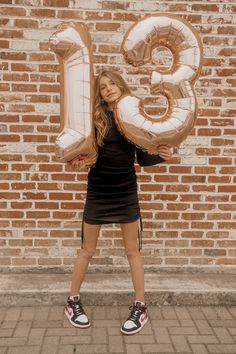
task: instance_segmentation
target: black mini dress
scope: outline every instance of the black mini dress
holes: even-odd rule
[[[134,166],[135,154],[135,147],[132,143],[128,142],[118,130],[116,126],[112,111],[107,111],[108,127],[108,131],[103,141],[104,145],[98,148],[98,157],[95,166],[90,169],[88,176],[87,196],[84,211],[84,221],[89,224],[130,223],[140,218],[140,211],[137,192],[137,186],[136,175]]]
[[[98,157],[95,166],[91,168],[88,174],[87,195],[84,210],[82,226],[82,248],[83,246],[83,223],[98,225],[117,223],[130,223],[140,219],[138,232],[139,244],[139,251],[142,247],[142,223],[137,191],[137,179],[134,164],[136,154],[137,158],[137,162],[142,166],[148,166],[160,163],[164,161],[159,155],[151,155],[135,147],[132,143],[128,142],[125,138],[119,131],[115,123],[113,112],[107,110],[108,130],[103,142],[103,146],[98,147]]]

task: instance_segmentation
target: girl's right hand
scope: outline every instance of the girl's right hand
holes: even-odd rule
[[[83,155],[79,155],[75,157],[75,158],[68,162],[68,164],[75,168],[82,169],[86,166],[85,157],[81,156]]]

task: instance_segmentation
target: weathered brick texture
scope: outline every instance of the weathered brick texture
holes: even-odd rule
[[[192,266],[236,266],[236,150],[235,146],[236,122],[235,115],[236,109],[236,69],[235,2],[229,0],[201,1],[191,0],[161,1],[41,0],[1,0],[0,11],[1,80],[0,85],[0,151],[1,157],[0,180],[0,269],[50,268],[65,269],[72,266],[73,260],[80,243],[81,220],[86,190],[87,171],[77,173],[70,167],[55,161],[53,145],[59,129],[59,65],[54,53],[50,51],[48,39],[60,22],[67,21],[82,22],[88,24],[93,42],[95,73],[102,66],[118,68],[135,93],[144,99],[147,112],[151,114],[164,113],[167,103],[163,96],[154,97],[150,92],[148,81],[152,69],[158,65],[169,65],[171,61],[169,50],[155,50],[152,63],[139,68],[129,66],[119,51],[123,36],[133,23],[147,14],[173,13],[187,19],[200,33],[204,47],[203,69],[195,87],[199,104],[197,121],[194,129],[170,162],[154,167],[141,168],[137,166],[140,199],[144,228],[143,250],[144,262],[147,266],[165,267]],[[103,227],[92,266],[122,267],[127,266],[119,229],[115,226],[109,225]]]

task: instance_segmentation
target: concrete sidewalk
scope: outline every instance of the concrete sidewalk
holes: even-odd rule
[[[149,321],[140,333],[132,336],[123,336],[119,330],[121,324],[127,317],[129,311],[127,306],[85,306],[85,309],[93,325],[88,329],[77,329],[71,326],[64,314],[64,306],[42,306],[38,305],[32,307],[28,306],[20,307],[9,306],[0,308],[0,354],[69,354],[122,353],[129,354],[158,353],[164,354],[168,353],[189,354],[217,354],[236,353],[236,307],[205,307],[149,306]]]
[[[236,277],[235,273],[210,273],[190,272],[186,273],[174,272],[149,273],[145,273],[146,302],[150,305],[179,305],[183,306],[210,305],[236,305]],[[47,273],[35,274],[30,273],[26,274],[9,273],[7,274],[0,274],[0,305],[32,305],[41,304],[50,305],[63,305],[70,289],[71,274],[51,274]],[[100,272],[87,274],[81,290],[83,294],[83,301],[85,305],[96,305],[100,306],[111,305],[129,305],[133,300],[133,289],[130,274],[126,273],[115,273],[109,274]]]
[[[72,327],[64,315],[64,306],[70,286],[71,274],[35,274],[31,273],[25,274],[10,273],[6,274],[0,274],[0,300],[1,304],[0,313],[0,354],[81,354],[110,353],[141,354],[145,353],[212,354],[236,353],[236,288],[235,273],[211,273],[201,272],[185,273],[168,271],[157,273],[146,273],[145,277],[146,291],[146,301],[148,305],[149,321],[141,332],[132,336],[123,336],[120,332],[120,326],[129,314],[129,306],[134,299],[132,284],[129,273],[88,273],[81,289],[81,298],[92,324],[91,328],[82,330]]]

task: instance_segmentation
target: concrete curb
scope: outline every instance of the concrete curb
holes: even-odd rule
[[[149,273],[145,274],[146,295],[146,302],[150,305],[178,305],[182,306],[219,305],[224,305],[231,306],[236,305],[236,275],[231,273],[230,274],[198,273],[183,274],[174,272],[163,273]],[[0,274],[0,302],[2,306],[11,305],[26,306],[30,306],[38,304],[61,305],[65,303],[70,288],[71,274],[21,274],[9,273],[7,274]],[[129,305],[134,299],[134,293],[130,275],[126,273],[112,274],[97,273],[87,274],[81,290],[82,302],[86,305]]]

